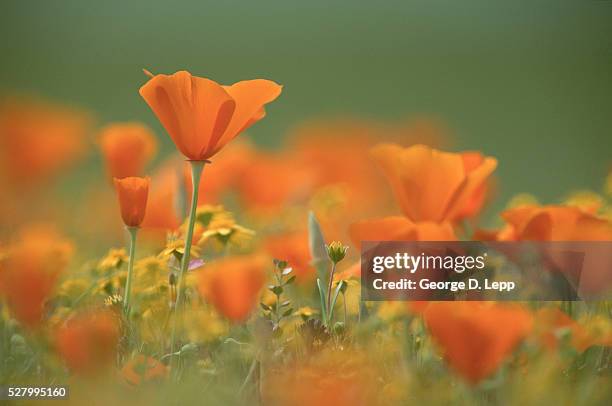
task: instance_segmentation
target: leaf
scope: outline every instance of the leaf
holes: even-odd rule
[[[275,295],[281,295],[283,292],[283,288],[280,286],[273,286],[269,288]]]
[[[294,270],[290,267],[286,267],[288,268],[284,268],[282,272],[282,275],[285,276],[291,273]]]
[[[316,281],[320,297],[321,309],[321,319],[325,326],[326,324],[327,326],[327,312],[324,291],[321,286],[321,281],[318,277]]]
[[[291,276],[287,281],[285,281],[284,285],[288,285],[294,282],[296,278],[296,276],[295,275]]]
[[[263,303],[260,303],[260,307],[261,306],[263,310],[268,311],[272,310],[271,309],[270,306],[267,305]]]
[[[329,311],[329,320],[331,321],[335,305],[338,297],[342,289],[343,284],[347,283],[343,280],[338,283],[338,284],[333,295]]]
[[[319,224],[312,210],[309,214],[308,224],[309,234],[309,246],[312,259],[312,264],[316,269],[318,278],[322,280],[328,280],[328,269],[329,261],[325,246],[325,240]]]
[[[284,301],[282,304],[281,302],[281,307],[285,307],[289,305],[290,305],[291,301],[289,300]]]
[[[282,313],[282,317],[286,317],[292,314],[293,313],[293,309],[291,308],[289,308]]]

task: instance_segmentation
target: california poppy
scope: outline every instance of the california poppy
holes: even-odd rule
[[[608,333],[598,337],[590,334],[584,326],[580,324],[558,308],[554,307],[546,307],[538,310],[536,314],[538,338],[544,347],[550,350],[554,350],[558,348],[560,343],[559,331],[566,330],[569,334],[569,340],[572,347],[581,352],[594,345],[603,345],[612,346],[612,334]]]
[[[308,234],[305,230],[300,232],[296,232],[274,235],[267,238],[264,244],[266,250],[269,255],[277,259],[287,261],[288,266],[292,268],[295,276],[298,283],[303,283],[314,280],[315,272],[311,264],[312,258],[310,252]]]
[[[473,214],[474,209],[470,207],[481,199],[482,187],[497,165],[497,161],[489,156],[481,159],[464,158],[464,155],[439,151],[423,145],[417,145],[406,148],[390,144],[382,144],[373,148],[372,152],[375,159],[381,166],[405,215],[413,221],[429,221],[438,222],[459,220],[468,211]]]
[[[109,311],[100,311],[80,314],[69,320],[56,331],[55,340],[57,351],[70,369],[81,374],[90,375],[99,372],[107,366],[111,365],[115,359],[119,337],[119,325],[117,316]]]
[[[155,138],[150,129],[142,124],[134,122],[135,123],[116,123],[109,125],[102,129],[99,135],[99,143],[110,176],[116,178],[122,178],[136,176],[142,176],[145,166],[153,157],[157,147]]]
[[[260,291],[265,281],[265,261],[256,256],[238,256],[236,257],[227,257],[207,264],[199,273],[200,282],[199,286],[200,292],[207,300],[211,302],[222,315],[235,322],[244,321],[256,306]]]
[[[138,385],[144,382],[159,381],[164,379],[168,374],[168,367],[155,359],[142,354],[138,354],[126,363],[121,370],[121,375],[130,385]]]
[[[181,220],[180,216],[184,215],[184,210],[181,211],[178,204],[181,191],[181,183],[182,161],[174,158],[163,163],[159,169],[152,175],[150,191],[148,196],[146,213],[143,221],[141,225],[147,235],[153,237],[158,241],[165,241],[166,233],[176,229],[180,226]]]
[[[7,181],[14,187],[22,189],[45,182],[77,160],[83,155],[86,149],[86,136],[91,124],[91,117],[86,113],[82,111],[35,100],[23,99],[8,99],[0,102],[0,176],[4,172]]]
[[[143,221],[145,215],[149,188],[150,178],[128,177],[128,178],[119,179],[115,178],[114,181],[121,210],[121,214],[124,224],[129,227],[139,227]]]
[[[477,302],[430,302],[424,312],[424,320],[434,340],[439,346],[444,357],[450,366],[471,384],[475,384],[494,373],[520,342],[531,331],[533,324],[532,314],[519,306]]]
[[[193,76],[188,71],[180,71],[171,75],[157,74],[139,89],[141,95],[156,115],[182,154],[191,161],[204,161],[209,159],[240,133],[265,116],[264,105],[276,99],[281,94],[282,86],[268,80],[258,79],[238,82],[230,86],[223,86],[209,79]]]
[[[450,223],[446,222],[442,223],[428,222],[413,222],[409,219],[401,216],[392,216],[384,218],[360,221],[351,224],[349,231],[352,241],[359,250],[362,241],[453,241],[457,239]]]
[[[546,206],[524,205],[504,211],[501,216],[506,222],[508,226],[498,234],[498,238],[502,240],[526,240],[549,241],[612,241],[612,222],[584,211],[577,207],[569,206]]]
[[[9,310],[18,321],[28,328],[38,327],[43,319],[45,303],[52,293],[61,274],[66,267],[73,252],[73,245],[62,237],[52,228],[45,226],[34,226],[23,230],[19,239],[14,243],[6,248],[5,257],[0,264],[0,284],[3,288],[1,293],[5,296]]]

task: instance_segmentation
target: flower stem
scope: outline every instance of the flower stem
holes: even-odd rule
[[[130,311],[131,291],[132,285],[133,271],[135,259],[136,241],[138,227],[130,227],[126,227],[126,228],[130,237],[129,260],[128,265],[128,269],[125,288],[124,310],[127,318],[129,321]]]
[[[183,302],[184,290],[184,275],[187,271],[190,261],[190,254],[195,223],[199,188],[200,181],[203,168],[206,161],[187,161],[190,163],[192,180],[192,196],[188,222],[187,232],[185,238],[185,245],[178,276],[177,287],[177,297],[174,312],[174,317],[171,338],[171,344],[170,353],[175,353],[175,346],[176,332],[178,320],[178,313]],[[175,356],[170,359],[174,360]]]
[[[336,268],[336,262],[332,262],[332,268],[329,277],[329,283],[327,295],[327,310],[328,318],[331,311],[331,298],[332,294],[333,280]],[[331,320],[328,321],[331,322]]]

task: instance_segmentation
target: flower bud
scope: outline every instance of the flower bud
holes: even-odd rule
[[[328,254],[329,259],[335,264],[341,261],[345,256],[349,246],[344,246],[341,242],[335,241],[330,244],[325,246]]]

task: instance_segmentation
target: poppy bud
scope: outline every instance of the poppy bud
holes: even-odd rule
[[[330,244],[325,246],[328,254],[329,259],[335,264],[341,261],[345,256],[349,246],[344,246],[341,242],[335,241]]]

